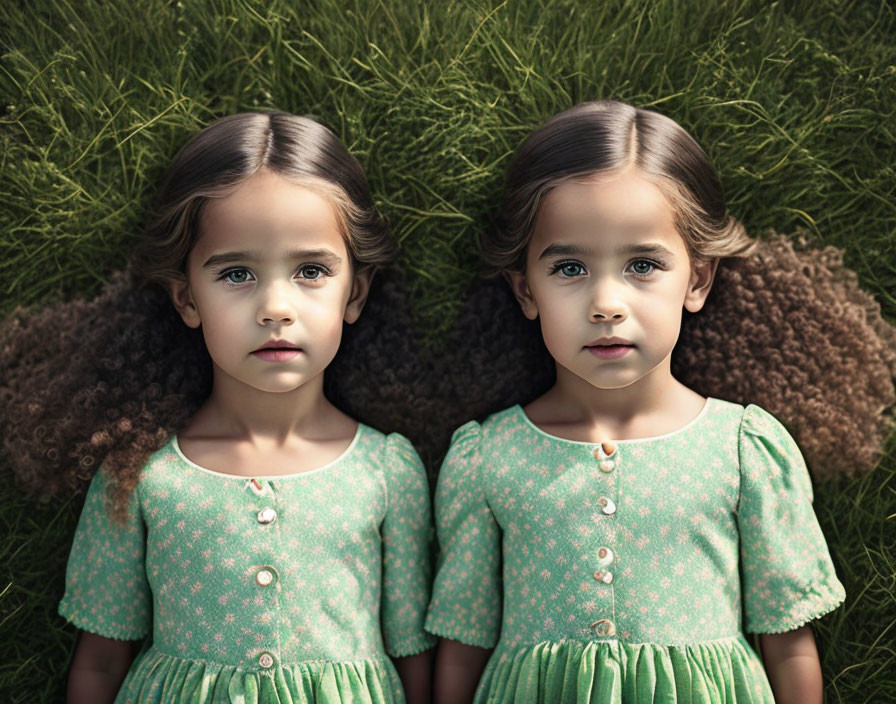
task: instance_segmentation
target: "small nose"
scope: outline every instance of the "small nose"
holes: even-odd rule
[[[621,322],[627,318],[627,309],[620,296],[619,285],[607,281],[603,282],[596,282],[592,296],[590,318],[592,322]]]
[[[257,313],[257,322],[261,325],[283,324],[289,325],[296,321],[296,310],[291,297],[285,287],[277,284],[270,284],[261,293],[262,298]]]

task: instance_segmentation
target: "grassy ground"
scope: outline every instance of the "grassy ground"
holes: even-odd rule
[[[660,110],[682,122],[707,149],[722,174],[733,210],[755,234],[772,228],[843,247],[866,288],[876,294],[888,319],[896,321],[895,174],[896,14],[888,2],[613,1],[391,2],[319,0],[315,2],[37,0],[5,3],[0,39],[0,314],[18,305],[92,294],[125,262],[154,183],[175,149],[201,124],[233,111],[274,107],[315,116],[337,132],[367,168],[376,197],[401,239],[419,332],[432,345],[448,327],[476,267],[476,238],[494,211],[506,158],[529,130],[552,113],[581,100],[611,96]],[[884,702],[896,688],[892,625],[896,617],[896,449],[892,448],[878,470],[866,477],[817,487],[816,506],[849,597],[846,606],[820,624],[829,702]],[[54,614],[79,497],[39,504],[22,499],[6,468],[1,468],[0,525],[6,537],[0,545],[0,701],[59,701],[73,634]]]

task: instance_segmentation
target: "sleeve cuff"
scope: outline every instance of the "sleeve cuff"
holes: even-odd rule
[[[434,636],[425,632],[417,636],[404,639],[400,642],[392,645],[386,649],[389,656],[393,658],[412,656],[426,651],[436,646],[437,640]]]
[[[833,611],[845,601],[845,591],[839,581],[836,586],[831,587],[826,592],[811,599],[803,600],[800,604],[800,608],[780,618],[772,619],[754,619],[749,623],[745,624],[744,629],[747,633],[762,634],[778,634],[793,631]]]
[[[150,633],[148,628],[133,628],[125,627],[115,624],[99,624],[85,616],[76,609],[70,607],[68,601],[64,600],[59,603],[57,611],[60,616],[80,630],[111,639],[123,641],[136,641],[144,639]]]
[[[494,634],[481,629],[471,629],[461,628],[447,624],[437,617],[428,617],[425,626],[426,631],[436,636],[457,641],[467,645],[490,649],[496,646],[498,639]]]

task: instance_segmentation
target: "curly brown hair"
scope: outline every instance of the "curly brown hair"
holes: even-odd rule
[[[760,242],[752,255],[721,262],[711,296],[700,313],[686,316],[672,362],[675,376],[702,394],[765,407],[785,423],[797,439],[815,478],[867,472],[875,465],[892,425],[896,390],[896,329],[884,320],[874,299],[860,288],[856,275],[845,267],[839,249],[799,250],[785,237]],[[134,288],[130,276],[118,275],[97,298],[86,302],[70,302],[35,311],[20,310],[0,328],[0,424],[4,429],[2,451],[23,484],[44,497],[81,489],[101,462],[118,474],[120,502],[135,485],[147,456],[180,430],[206,397],[211,383],[210,363],[199,333],[184,326],[165,295],[155,288]],[[479,281],[471,290],[451,339],[444,340],[439,357],[421,355],[415,344],[405,293],[394,278],[376,281],[362,319],[347,328],[344,343],[326,374],[326,394],[336,405],[365,423],[406,433],[433,467],[455,426],[515,403],[526,403],[553,383],[553,362],[542,342],[537,323],[526,320],[503,281]]]
[[[742,403],[759,403],[780,418],[794,434],[815,477],[866,472],[874,466],[892,426],[896,387],[896,329],[882,318],[879,307],[844,264],[840,250],[799,250],[785,237],[759,243],[750,255],[721,261],[711,296],[700,313],[686,316],[673,358],[673,374],[698,392]],[[81,489],[101,463],[116,479],[110,500],[114,515],[121,516],[148,456],[184,426],[210,392],[212,367],[199,332],[186,327],[160,287],[139,287],[146,271],[117,274],[97,298],[17,311],[0,327],[0,420],[3,453],[22,483],[44,497]],[[452,429],[463,422],[538,396],[553,382],[553,363],[543,345],[537,324],[526,320],[504,282],[477,281],[455,326],[454,339],[443,340],[438,355],[422,356],[416,348],[404,292],[393,278],[376,282],[360,322],[347,328],[343,344],[325,377],[327,397],[360,421],[408,434],[431,467],[444,449]]]
[[[398,248],[374,205],[362,167],[329,129],[310,119],[281,112],[237,114],[217,120],[191,138],[177,154],[161,182],[151,220],[134,255],[130,272],[117,277],[92,301],[64,303],[40,310],[16,310],[0,331],[0,355],[3,446],[17,474],[34,490],[49,494],[81,485],[101,462],[111,478],[108,498],[111,515],[121,520],[146,459],[186,423],[211,391],[211,364],[200,335],[183,324],[167,296],[172,284],[184,280],[186,259],[200,234],[201,214],[208,200],[225,196],[263,168],[323,195],[334,207],[356,271],[380,268],[393,260]]]

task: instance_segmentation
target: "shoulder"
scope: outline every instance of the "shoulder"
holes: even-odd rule
[[[480,436],[483,443],[489,445],[507,440],[518,433],[527,431],[533,427],[522,407],[518,405],[514,405],[488,416],[481,425]]]
[[[796,442],[784,425],[773,415],[759,406],[750,404],[745,408],[740,428],[739,443],[739,451],[742,475],[750,480],[759,481],[769,481],[796,486],[808,496],[812,496],[811,482],[802,455]]]
[[[391,459],[391,463],[397,463],[409,467],[422,469],[422,462],[415,448],[409,439],[403,435],[396,432],[384,436],[386,456]]]
[[[789,434],[781,422],[773,415],[758,405],[750,404],[745,407],[742,418],[741,429],[743,433],[754,435],[778,435],[783,434],[789,436]]]
[[[759,446],[784,458],[798,458],[802,462],[802,457],[795,440],[782,422],[773,415],[759,406],[751,404],[744,409],[740,426],[740,438],[741,446]]]
[[[172,437],[160,448],[150,455],[142,472],[145,475],[150,472],[169,468],[174,465],[187,461],[180,452],[176,437]]]
[[[385,433],[359,422],[354,451],[355,459],[361,460],[367,465],[374,467],[387,476],[399,473],[425,473],[422,462],[411,441],[400,433]]]
[[[129,500],[134,501],[144,486],[158,478],[172,474],[170,470],[182,461],[176,445],[176,441],[173,436],[160,448],[151,454],[139,472],[136,487]],[[91,492],[107,491],[109,486],[117,480],[117,476],[110,472],[105,465],[101,465],[92,478],[91,487]]]

